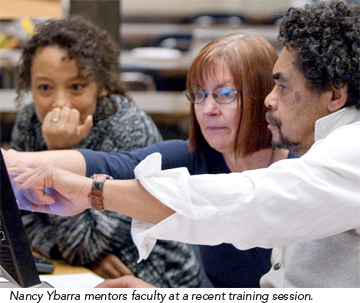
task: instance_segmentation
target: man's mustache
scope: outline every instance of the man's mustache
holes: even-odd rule
[[[265,115],[265,119],[266,119],[268,123],[275,125],[280,128],[281,124],[281,121],[274,117],[270,111],[267,111]]]

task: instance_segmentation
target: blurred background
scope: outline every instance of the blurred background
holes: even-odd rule
[[[1,145],[6,147],[10,139],[12,126],[18,110],[15,105],[15,83],[14,70],[19,59],[21,45],[33,33],[35,24],[50,18],[60,18],[73,14],[79,14],[87,18],[113,35],[122,50],[119,60],[121,76],[135,103],[150,115],[158,126],[165,139],[178,138],[187,139],[187,121],[190,106],[182,92],[185,88],[187,69],[198,52],[209,41],[233,32],[252,33],[262,36],[270,41],[279,53],[282,47],[277,40],[278,28],[278,21],[290,6],[298,6],[320,1],[308,0],[0,0],[0,107],[1,129]],[[359,4],[359,0],[350,0],[346,2]]]

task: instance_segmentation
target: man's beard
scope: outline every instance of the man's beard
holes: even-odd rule
[[[271,124],[275,125],[277,127],[279,135],[279,138],[276,142],[273,138],[272,141],[272,145],[274,148],[283,149],[296,150],[297,148],[296,147],[300,145],[300,143],[291,141],[283,134],[281,129],[282,125],[282,122],[278,119],[273,116],[270,111],[268,111],[265,116],[267,121]]]

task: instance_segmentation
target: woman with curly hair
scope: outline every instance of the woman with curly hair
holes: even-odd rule
[[[31,91],[34,102],[26,105],[18,115],[12,135],[12,148],[21,151],[35,151],[83,148],[99,151],[110,152],[130,151],[161,141],[161,136],[151,118],[138,108],[125,96],[125,92],[121,85],[118,60],[120,52],[112,38],[104,31],[80,17],[71,17],[67,19],[51,20],[37,26],[35,34],[24,45],[21,60],[18,67],[17,102],[21,105],[25,93]],[[90,210],[72,218],[26,212],[22,218],[33,250],[48,258],[66,260],[69,264],[87,266],[104,278],[113,278],[128,274],[133,274],[156,285],[164,287],[195,287],[200,285],[201,279],[200,268],[191,247],[185,244],[168,241],[159,241],[153,254],[147,261],[137,264],[138,255],[130,234],[131,218],[113,212]]]

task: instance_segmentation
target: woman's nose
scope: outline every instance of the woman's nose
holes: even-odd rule
[[[54,94],[53,105],[53,107],[57,107],[62,108],[65,106],[69,106],[69,102],[68,101],[65,93],[61,91],[59,91]]]
[[[219,108],[218,109],[219,104],[218,103],[214,98],[213,94],[212,93],[208,93],[208,94],[204,101],[204,108],[203,106],[204,113],[209,114],[213,114],[218,112]]]

